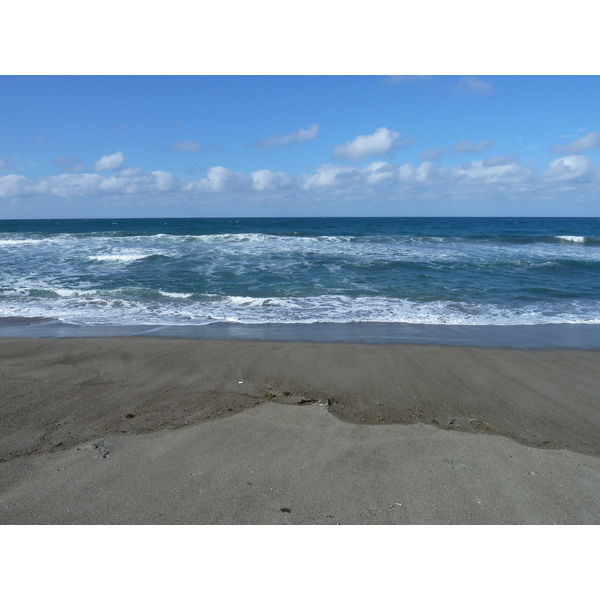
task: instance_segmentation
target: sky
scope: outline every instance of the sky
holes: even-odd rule
[[[4,76],[0,78],[0,203],[4,218],[251,216],[547,216],[600,216],[600,76],[161,76]]]
[[[113,51],[104,70],[85,60],[65,69],[38,69],[40,55],[0,77],[0,218],[196,217],[303,216],[600,216],[600,75],[582,75],[526,74],[504,73],[467,70],[480,63],[445,62],[438,48],[429,62],[389,60],[371,66],[371,74],[354,74],[342,65],[336,73],[328,62],[324,74],[315,68],[314,56],[307,61],[309,75],[290,67],[261,70],[245,63],[239,69],[226,60],[202,72],[148,74],[147,62],[137,71],[119,69],[121,53]],[[378,32],[365,39],[372,45]],[[172,31],[167,44],[179,38]],[[398,68],[385,74],[379,68]]]

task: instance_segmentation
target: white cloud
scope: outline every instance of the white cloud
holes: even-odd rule
[[[46,182],[48,186],[48,194],[60,197],[72,197],[96,195],[101,190],[102,182],[106,179],[98,174],[85,173],[83,174],[64,174],[46,178]]]
[[[453,146],[452,151],[457,154],[476,153],[480,153],[493,146],[493,144],[488,139],[483,139],[477,144],[473,144],[470,142],[463,140],[460,141]]]
[[[452,90],[456,93],[467,93],[479,96],[486,96],[492,93],[494,89],[491,84],[478,77],[470,76],[468,77],[462,77]]]
[[[430,147],[420,152],[419,157],[418,157],[420,161],[431,161],[438,160],[441,156],[447,152],[446,148],[442,147]]]
[[[500,161],[495,161],[473,161],[461,166],[456,172],[457,175],[464,176],[466,180],[473,181],[478,181],[487,183],[500,182],[523,182],[529,179],[531,175],[531,171],[512,162]]]
[[[394,149],[398,147],[410,144],[413,140],[400,140],[400,133],[395,131],[391,131],[385,127],[380,127],[372,135],[359,135],[353,140],[344,144],[337,145],[334,149],[333,154],[334,158],[351,160],[353,162],[357,162],[369,157],[374,157],[383,156],[389,153]]]
[[[432,163],[424,163],[417,168],[409,164],[399,166],[380,161],[369,164],[362,168],[328,164],[317,167],[315,174],[310,175],[304,174],[299,178],[301,187],[306,190],[318,188],[344,189],[350,186],[370,188],[386,183],[397,182],[409,182],[413,183],[425,181],[432,173]]]
[[[234,173],[222,166],[216,166],[211,168],[207,172],[207,176],[204,180],[206,187],[215,191],[223,190],[226,184],[232,177]]]
[[[126,168],[119,170],[116,174],[116,176],[121,177],[130,177],[142,174],[142,170],[140,168],[136,167],[132,167],[130,168]]]
[[[105,177],[101,177],[96,191],[101,194],[111,195],[133,193],[138,192],[139,190],[137,185],[129,179],[129,180],[113,175]]]
[[[363,171],[365,182],[369,185],[377,185],[392,180],[395,176],[395,170],[394,166],[384,162],[375,162],[367,166]]]
[[[168,172],[157,171],[150,173],[143,173],[138,169],[127,169],[128,173],[120,172],[109,176],[91,173],[77,174],[64,174],[38,179],[31,179],[21,176],[14,176],[0,177],[0,196],[9,197],[15,197],[29,195],[45,195],[63,198],[77,198],[174,192],[182,189],[184,182]]]
[[[577,154],[599,146],[599,137],[598,133],[594,132],[581,137],[566,145],[557,144],[553,145],[550,152],[553,154]]]
[[[216,166],[208,169],[206,178],[197,182],[197,188],[201,190],[216,192],[223,191],[229,191],[247,189],[251,187],[252,183],[251,179],[239,173],[235,173],[224,167],[220,166]]]
[[[293,144],[314,140],[319,130],[319,124],[311,124],[308,129],[299,129],[292,132],[279,135],[272,136],[251,144],[251,146],[256,147],[262,150],[267,150],[272,146],[289,146]]]
[[[266,169],[263,169],[252,172],[250,176],[255,190],[262,191],[280,189],[285,189],[290,187],[293,181],[293,177],[281,172],[274,172]]]
[[[580,155],[561,157],[551,162],[544,174],[518,165],[513,155],[468,162],[458,167],[440,166],[428,161],[417,164],[394,164],[384,161],[376,161],[362,167],[342,164],[322,164],[313,171],[297,175],[261,169],[246,175],[220,166],[210,167],[203,178],[186,180],[164,171],[143,172],[137,168],[122,169],[113,173],[70,173],[40,178],[28,178],[21,175],[9,174],[0,178],[0,197],[4,206],[17,206],[22,198],[24,212],[28,202],[41,202],[40,206],[51,206],[62,200],[67,207],[101,207],[100,212],[105,212],[107,206],[133,207],[141,203],[149,207],[153,202],[156,209],[164,202],[182,206],[202,205],[225,208],[232,202],[250,211],[262,202],[269,203],[270,209],[285,211],[288,204],[318,202],[321,207],[352,206],[364,208],[367,203],[409,203],[418,213],[420,204],[426,209],[436,206],[468,206],[486,208],[480,203],[489,198],[497,206],[518,198],[536,203],[543,212],[546,202],[554,202],[555,210],[560,211],[566,197],[579,203],[589,202],[591,207],[600,200],[597,183],[600,179],[599,172],[590,160]]]
[[[355,176],[359,173],[358,169],[350,167],[339,165],[324,164],[317,167],[315,174],[301,176],[302,188],[306,190],[313,188],[319,188],[336,186],[345,180],[346,182],[351,178]]]
[[[105,171],[116,170],[123,164],[125,158],[122,152],[119,151],[110,155],[105,155],[100,158],[94,165],[94,171],[97,172]]]
[[[117,173],[103,178],[99,189],[102,193],[108,193],[116,195],[153,194],[158,194],[162,195],[167,193],[178,192],[184,188],[185,182],[170,173],[162,171],[155,171],[148,173],[143,173],[138,169],[132,168]]]
[[[544,174],[544,178],[551,181],[571,181],[586,178],[593,173],[594,169],[593,163],[586,157],[579,155],[573,155],[559,158],[551,162],[547,170]]]
[[[396,173],[396,178],[398,182],[405,183],[414,183],[420,181],[425,181],[431,173],[430,167],[431,163],[422,163],[421,166],[425,164],[429,166],[423,168],[419,167],[415,167],[411,164],[407,163],[397,168]]]
[[[180,187],[179,182],[180,180],[170,173],[162,171],[154,171],[149,174],[153,179],[154,185],[151,186],[159,192],[167,192],[174,191]]]
[[[167,194],[171,193],[194,194],[244,191],[265,194],[279,190],[285,190],[291,194],[314,190],[368,190],[396,184],[409,185],[425,185],[435,182],[457,183],[476,180],[481,182],[525,178],[529,175],[529,171],[513,163],[490,165],[477,160],[457,168],[439,167],[430,162],[424,162],[418,166],[409,164],[397,165],[378,160],[363,167],[358,167],[336,164],[324,164],[317,167],[313,173],[306,173],[296,176],[264,169],[254,171],[249,176],[218,166],[210,168],[203,179],[187,181],[163,171],[144,173],[138,168],[125,169],[110,175],[102,175],[94,173],[74,174],[64,174],[38,179],[29,179],[23,176],[11,175],[0,177],[0,196],[7,197],[45,194],[65,198],[75,198],[107,196]],[[558,173],[555,166],[553,173]]]
[[[414,177],[417,182],[422,183],[428,182],[433,180],[437,178],[439,174],[439,170],[436,166],[429,162],[424,162],[414,171]]]
[[[166,151],[187,152],[197,152],[200,146],[198,142],[194,141],[179,140],[173,143],[165,149]]]
[[[87,196],[96,194],[103,179],[101,175],[92,174],[64,174],[56,176],[51,176],[39,179],[32,179],[19,175],[11,175],[0,177],[0,197],[18,197],[36,195],[46,195],[58,197],[79,196]]]
[[[9,175],[0,177],[0,197],[18,197],[30,193],[30,184],[31,180],[21,175]]]

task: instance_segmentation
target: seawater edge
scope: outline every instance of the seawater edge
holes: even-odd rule
[[[269,323],[261,324],[217,323],[206,325],[78,325],[63,323],[54,319],[0,318],[0,337],[56,338],[130,337],[135,336],[165,338],[203,339],[212,340],[246,340],[292,342],[388,344],[411,344],[525,349],[549,349],[558,348],[588,350],[600,349],[600,324],[475,325],[452,325],[362,322],[352,323]]]

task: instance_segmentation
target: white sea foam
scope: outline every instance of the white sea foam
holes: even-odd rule
[[[209,243],[220,242],[218,243],[229,242],[263,242],[276,236],[271,236],[259,233],[240,233],[236,234],[218,234],[196,235],[183,236],[190,241],[195,241]]]
[[[133,262],[147,258],[153,254],[129,253],[119,253],[115,254],[97,255],[89,256],[89,259],[101,262],[107,262],[128,263]]]
[[[41,244],[45,242],[45,240],[37,239],[0,239],[0,247],[21,246],[28,246]]]
[[[585,243],[586,239],[584,236],[573,236],[563,235],[561,236],[555,236],[559,239],[564,242],[575,243]]]
[[[532,304],[517,309],[479,303],[441,301],[420,303],[403,299],[337,296],[318,296],[302,298],[281,298],[273,297],[255,298],[243,296],[216,297],[193,301],[184,304],[166,301],[125,299],[121,294],[116,299],[101,293],[94,295],[87,289],[88,295],[65,293],[53,298],[14,297],[0,304],[0,316],[41,317],[58,318],[64,322],[76,324],[115,324],[148,325],[207,324],[218,321],[254,324],[277,323],[329,323],[376,322],[422,324],[477,325],[523,325],[561,323],[600,323],[600,302],[566,303],[559,308],[554,305]]]
[[[90,297],[95,296],[100,294],[100,290],[90,289],[85,290],[83,289],[68,289],[52,287],[47,289],[61,297],[69,298],[78,297]]]
[[[167,292],[160,290],[158,290],[160,294],[166,297],[173,298],[180,298],[182,299],[189,298],[194,294],[190,293],[185,293]]]

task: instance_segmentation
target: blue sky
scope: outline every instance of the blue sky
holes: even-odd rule
[[[600,75],[551,75],[574,63],[581,73],[594,38],[578,18],[579,30],[557,44],[536,44],[535,39],[502,28],[511,14],[496,14],[498,27],[492,31],[461,17],[453,26],[444,3],[406,15],[405,20],[382,19],[376,10],[345,16],[350,27],[339,27],[340,13],[332,9],[316,22],[312,10],[327,4],[309,2],[294,15],[295,30],[288,19],[273,17],[271,4],[262,1],[257,5],[237,4],[240,18],[210,35],[207,23],[224,22],[230,8],[202,10],[200,19],[179,19],[171,31],[162,11],[155,12],[150,27],[141,27],[138,11],[119,13],[136,20],[140,43],[132,46],[125,19],[115,21],[108,12],[89,15],[97,26],[83,34],[71,23],[48,27],[56,8],[41,16],[28,34],[47,42],[42,53],[17,32],[0,43],[0,49],[26,61],[0,77],[0,218],[267,216],[347,216],[457,215],[600,216]],[[552,67],[531,68],[532,49],[543,47]],[[412,16],[426,24],[426,33],[406,25]],[[463,5],[472,18],[472,5],[461,1],[450,11],[455,19]],[[568,17],[558,10],[550,23],[569,25]],[[333,21],[340,41],[332,41],[327,25]],[[501,68],[509,46],[517,55]],[[264,5],[272,20],[255,19]],[[127,57],[144,56],[138,69]],[[423,21],[435,7],[439,19]],[[571,60],[568,48],[578,53],[578,61]],[[511,75],[522,70],[543,75]],[[551,26],[545,40],[556,40]],[[144,75],[172,72],[190,75]],[[166,50],[176,48],[176,59]]]
[[[0,78],[0,204],[5,218],[137,216],[510,215],[600,216],[600,76],[469,76],[5,76]]]

